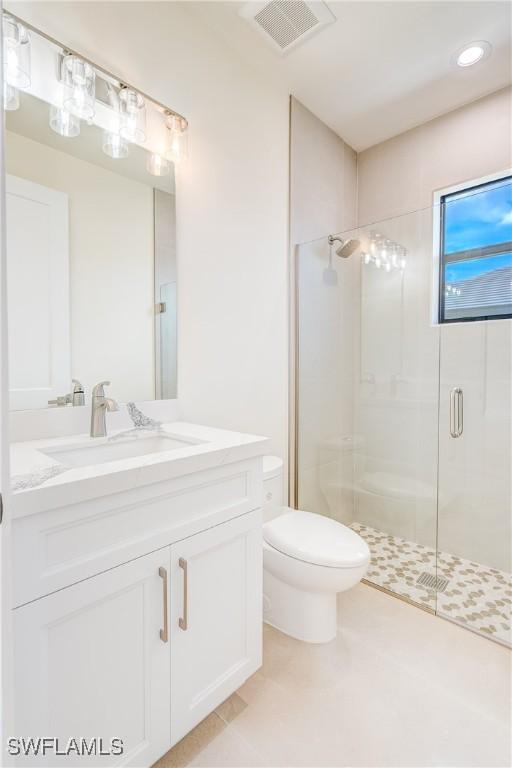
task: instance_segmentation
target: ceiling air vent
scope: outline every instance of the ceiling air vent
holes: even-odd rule
[[[281,54],[285,54],[327,25],[337,20],[326,4],[317,0],[306,2],[302,0],[272,0],[272,2],[250,2],[244,3],[239,12],[241,16],[249,21],[265,38],[270,45]]]

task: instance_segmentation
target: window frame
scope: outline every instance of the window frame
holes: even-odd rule
[[[459,251],[449,255],[457,257],[447,259],[444,250],[445,216],[445,199],[454,194],[474,190],[488,186],[498,181],[509,179],[512,183],[512,168],[510,168],[481,178],[457,184],[434,192],[434,248],[435,266],[434,271],[435,287],[435,300],[434,323],[439,325],[492,320],[506,320],[512,318],[512,313],[498,315],[494,314],[453,318],[444,318],[445,308],[445,264],[469,258],[481,258],[485,256],[503,252],[503,244],[497,244]],[[510,244],[512,249],[512,241],[505,241]],[[469,255],[473,252],[473,256]]]

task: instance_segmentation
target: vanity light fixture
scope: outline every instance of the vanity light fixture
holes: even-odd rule
[[[67,54],[62,58],[61,69],[61,78],[64,90],[63,107],[81,119],[92,120],[95,113],[95,71],[92,65],[73,54]]]
[[[172,114],[168,114],[166,118],[166,122],[170,132],[170,147],[167,155],[168,159],[178,163],[188,157],[188,123],[186,119],[180,116]]]
[[[51,105],[50,110],[50,115],[49,124],[51,129],[56,133],[64,137],[69,138],[77,137],[80,133],[80,120],[77,116],[61,106]]]
[[[146,138],[146,109],[144,97],[136,91],[127,87],[122,87],[119,95],[121,122],[120,133],[123,138],[131,142],[140,144],[145,142]]]
[[[129,147],[127,142],[120,134],[121,121],[119,93],[111,84],[106,82],[109,104],[115,114],[115,124],[111,130],[105,130],[103,133],[103,141],[102,148],[104,153],[114,159],[121,159],[127,157],[129,153]]]
[[[147,170],[151,175],[159,177],[167,175],[170,171],[171,165],[170,161],[161,155],[159,154],[153,153],[148,156],[146,166]]]
[[[492,47],[487,41],[475,41],[458,50],[455,56],[456,64],[460,67],[464,68],[472,66],[479,62],[490,55]]]
[[[3,64],[4,80],[11,86],[15,88],[25,88],[29,87],[31,82],[30,49],[30,36],[25,26],[8,14],[4,12],[3,17]]]

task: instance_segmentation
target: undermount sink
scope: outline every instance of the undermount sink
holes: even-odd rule
[[[202,441],[184,439],[170,435],[158,434],[143,437],[109,440],[96,444],[95,439],[89,442],[70,444],[66,446],[50,447],[40,449],[45,455],[67,466],[76,467],[90,466],[129,458],[185,448],[197,444]]]

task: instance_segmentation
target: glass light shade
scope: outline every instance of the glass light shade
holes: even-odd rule
[[[4,81],[3,98],[4,96],[4,109],[7,111],[14,111],[18,109],[20,105],[19,93],[18,89]]]
[[[104,131],[102,148],[104,153],[115,159],[121,159],[127,157],[129,153],[129,148],[127,142],[121,137],[119,133],[114,132]]]
[[[3,14],[3,59],[4,79],[10,85],[16,88],[26,88],[30,86],[31,79],[30,56],[30,37],[28,31],[23,25],[7,14]]]
[[[171,163],[166,159],[160,155],[152,153],[148,157],[146,166],[149,173],[154,176],[163,176],[168,175],[170,171]]]
[[[51,129],[58,134],[64,137],[72,138],[78,136],[80,133],[80,119],[75,115],[71,113],[66,109],[62,107],[52,105],[50,108],[50,117],[49,124]]]
[[[120,132],[122,137],[130,142],[139,143],[144,143],[146,139],[146,112],[145,101],[141,94],[130,88],[122,88],[119,95],[120,106],[121,124]]]
[[[88,120],[93,118],[95,111],[95,72],[93,66],[74,55],[71,54],[63,57],[61,68],[61,75],[64,88],[64,99],[63,104],[66,109],[78,117]]]
[[[167,116],[167,123],[170,133],[168,158],[177,163],[187,158],[188,154],[188,123],[184,118],[174,115]]]

